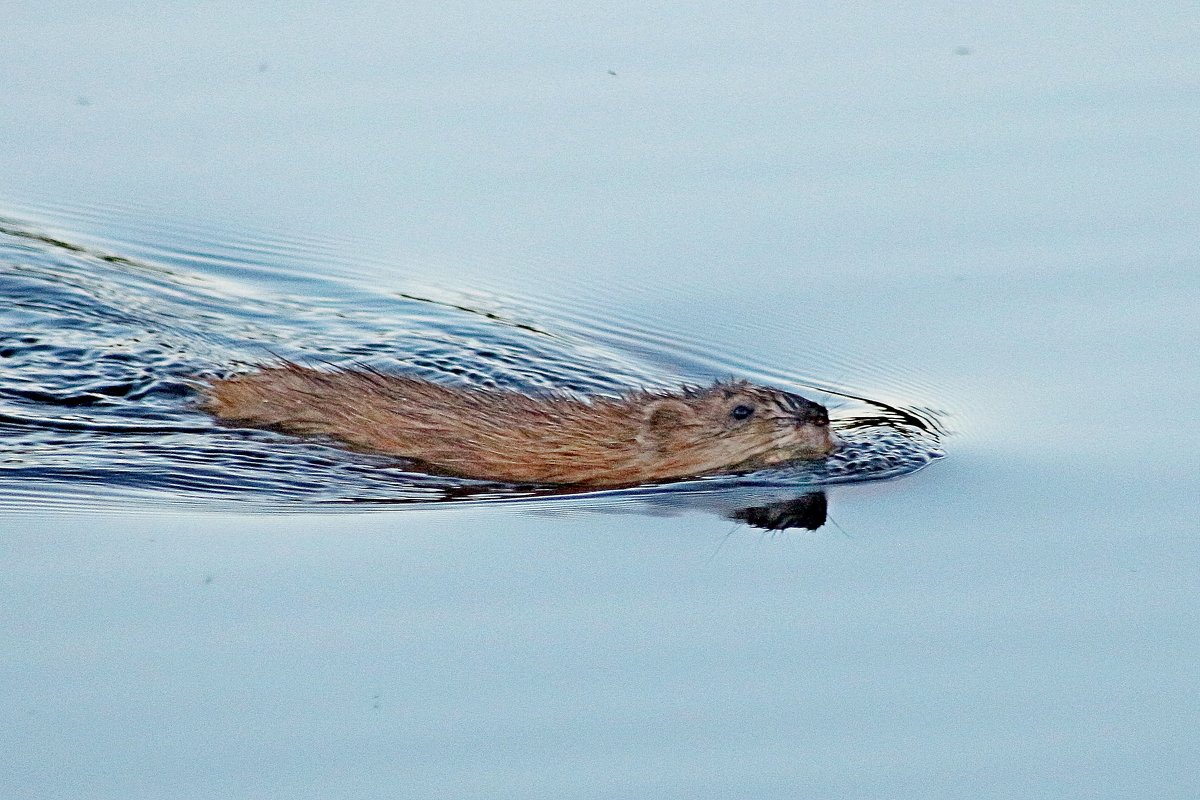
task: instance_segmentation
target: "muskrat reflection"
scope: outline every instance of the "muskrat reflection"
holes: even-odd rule
[[[823,491],[814,491],[790,500],[740,509],[729,515],[730,519],[744,522],[750,526],[772,531],[799,528],[815,531],[827,522],[827,497]]]
[[[703,511],[756,528],[772,531],[799,529],[814,531],[824,526],[828,519],[828,502],[826,493],[820,490],[808,491],[798,495],[781,495],[777,490],[764,497],[754,488],[733,487],[718,491],[697,491],[682,484],[676,487],[665,487],[649,492],[617,492],[609,496],[609,502],[601,504],[591,503],[583,507],[613,513],[647,513],[658,516],[672,516],[688,512]],[[442,502],[467,502],[497,497],[491,489],[478,487],[447,487],[443,492]],[[589,496],[587,491],[565,487],[533,489],[524,499],[547,499]]]

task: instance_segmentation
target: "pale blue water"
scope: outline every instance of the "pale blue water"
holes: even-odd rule
[[[63,5],[9,9],[0,96],[0,279],[5,292],[0,364],[0,773],[11,797],[891,798],[1195,797],[1200,624],[1195,424],[1200,156],[1200,14],[1187,5],[881,9],[593,6],[303,7]],[[263,350],[407,364],[451,380],[598,391],[735,374],[810,392],[839,391],[843,426],[883,408],[912,413],[927,429],[872,422],[839,475],[788,473],[654,490],[555,497],[466,492],[333,449],[213,426],[186,405],[190,373],[253,362]],[[830,522],[770,533],[747,523],[783,502],[811,523],[819,491]]]

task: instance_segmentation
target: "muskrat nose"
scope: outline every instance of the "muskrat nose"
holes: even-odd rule
[[[827,409],[820,405],[814,403],[799,414],[799,420],[801,424],[810,424],[819,427],[824,427],[829,425],[829,419]]]

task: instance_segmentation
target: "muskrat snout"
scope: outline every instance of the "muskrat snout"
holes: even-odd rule
[[[797,426],[810,425],[817,427],[826,427],[830,424],[827,409],[822,405],[795,394],[784,392],[779,393],[781,400],[781,405],[795,418]]]
[[[822,406],[814,404],[814,406],[801,414],[800,419],[800,424],[810,424],[819,427],[827,427],[830,421],[827,410]]]

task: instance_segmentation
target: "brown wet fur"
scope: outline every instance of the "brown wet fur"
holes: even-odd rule
[[[210,382],[203,407],[222,421],[304,435],[324,435],[355,449],[405,457],[439,473],[505,482],[617,486],[759,468],[791,460],[821,458],[836,449],[824,407],[793,394],[744,382],[719,383],[711,387],[667,393],[643,392],[584,400],[557,395],[533,396],[511,391],[464,388],[364,369],[320,370],[288,363]]]

